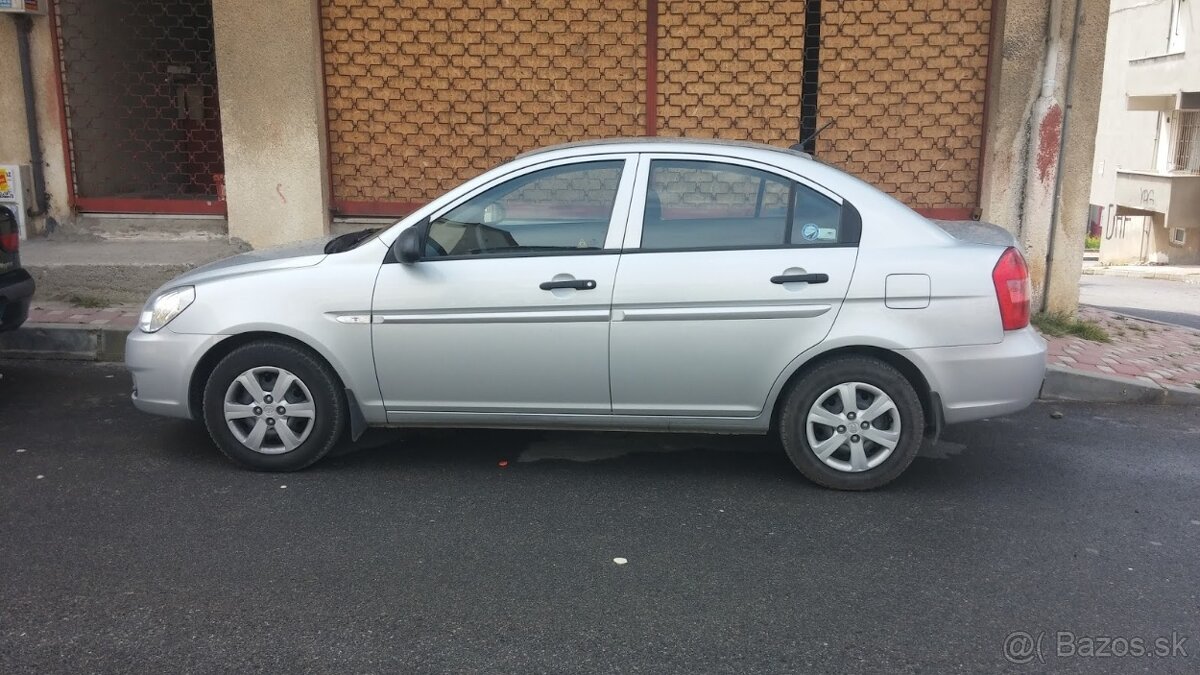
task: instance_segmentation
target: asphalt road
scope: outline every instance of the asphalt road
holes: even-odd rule
[[[807,484],[769,443],[754,438],[576,433],[429,432],[343,453],[299,474],[271,475],[237,470],[220,456],[197,425],[140,415],[127,402],[128,377],[118,367],[0,361],[0,672],[548,672],[695,673],[1044,671],[1198,672],[1200,658],[1200,409],[1039,404],[1019,416],[953,427],[890,488],[865,495],[831,492]],[[1084,637],[1172,639],[1188,656],[1084,658]],[[1041,660],[1017,668],[1003,657],[1006,638],[1019,630],[1042,640]],[[1074,634],[1075,657],[1058,657],[1059,631]],[[1123,652],[1120,640],[1090,649]]]
[[[1103,308],[1133,316],[1200,329],[1200,284],[1187,283],[1178,281],[1145,279],[1094,275],[1083,275],[1080,282],[1080,303]]]

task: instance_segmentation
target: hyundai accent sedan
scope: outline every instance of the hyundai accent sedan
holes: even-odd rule
[[[234,461],[252,469],[289,472],[314,464],[347,435],[356,438],[369,426],[533,428],[775,434],[798,471],[820,485],[841,489],[873,489],[898,477],[943,425],[1011,413],[1031,404],[1043,380],[1046,344],[1029,326],[1029,283],[1025,262],[1009,237],[947,231],[882,192],[802,153],[760,145],[649,139],[575,143],[527,153],[451,191],[387,229],[344,235],[326,243],[245,254],[199,268],[170,281],[150,298],[126,347],[136,406],[145,412],[203,420],[216,445]]]

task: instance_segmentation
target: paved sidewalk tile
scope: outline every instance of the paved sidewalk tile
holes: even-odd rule
[[[1137,378],[1142,381],[1161,385],[1200,389],[1200,331],[1182,327],[1141,320],[1090,307],[1080,307],[1080,318],[1096,322],[1106,330],[1112,339],[1112,343],[1099,343],[1072,336],[1058,337],[1045,336],[1049,344],[1048,363],[1082,371]]]
[[[111,308],[85,308],[73,307],[51,303],[36,303],[30,310],[28,320],[29,324],[74,324],[91,328],[109,328],[125,330],[132,330],[137,324],[140,309],[131,305]]]

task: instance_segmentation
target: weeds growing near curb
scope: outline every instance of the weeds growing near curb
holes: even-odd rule
[[[1090,341],[1107,343],[1112,341],[1107,331],[1096,322],[1079,319],[1066,313],[1040,313],[1032,316],[1031,321],[1036,328],[1044,334],[1055,337],[1061,337],[1067,335],[1073,335]]]

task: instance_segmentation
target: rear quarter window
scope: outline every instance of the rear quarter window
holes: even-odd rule
[[[840,204],[811,188],[773,173],[739,165],[691,160],[652,160],[643,221],[641,249],[646,250],[668,250],[781,247],[837,244],[840,239],[842,208]]]

